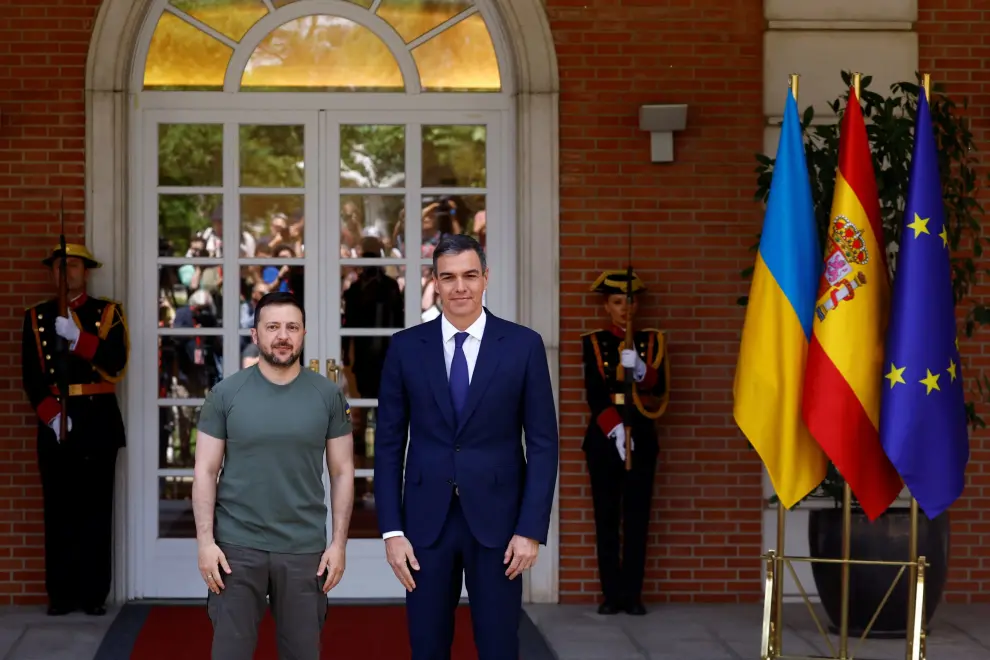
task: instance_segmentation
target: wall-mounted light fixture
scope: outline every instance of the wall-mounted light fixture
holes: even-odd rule
[[[687,104],[669,104],[667,105],[647,105],[641,106],[639,115],[640,129],[651,134],[651,161],[655,163],[673,161],[673,132],[684,130],[686,126]]]

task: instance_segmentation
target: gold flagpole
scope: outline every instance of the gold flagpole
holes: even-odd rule
[[[851,506],[852,492],[848,482],[844,480],[843,499],[842,532],[842,552],[843,562],[841,566],[841,597],[839,655],[842,660],[848,659],[849,602],[851,544]],[[856,104],[860,102],[862,74],[856,71],[853,75],[853,83]]]
[[[918,521],[919,509],[917,500],[912,495],[910,509],[909,561],[912,563],[909,567],[909,583],[908,618],[906,630],[907,643],[906,648],[906,660],[911,660],[918,657],[915,641],[918,637],[915,627],[917,620],[915,616],[917,608],[924,609],[923,603],[917,602],[918,558]],[[931,74],[924,73],[922,79],[922,86],[927,102],[931,105]]]
[[[777,507],[776,558],[774,586],[773,648],[775,657],[782,657],[783,619],[783,599],[784,583],[783,574],[785,551],[786,525],[786,509],[778,497]],[[798,99],[800,74],[789,74],[789,87],[796,103]]]

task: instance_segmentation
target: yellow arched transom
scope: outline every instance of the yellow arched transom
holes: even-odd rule
[[[369,28],[347,18],[325,15],[290,15],[278,22],[278,15],[293,4],[293,0],[171,0],[159,17],[144,66],[144,90],[222,91],[225,74],[236,49],[254,47],[239,80],[243,91],[333,91],[400,92],[406,88],[399,64],[385,42]],[[423,91],[500,92],[501,78],[493,42],[485,21],[471,0],[355,0],[350,3],[369,14],[367,25],[374,24],[374,17],[385,22],[399,36],[389,38],[393,45],[402,42],[414,61]],[[273,13],[277,26],[258,43],[256,35],[251,44],[242,43],[252,27]]]

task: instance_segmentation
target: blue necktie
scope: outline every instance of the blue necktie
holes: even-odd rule
[[[451,398],[456,416],[459,417],[462,412],[467,399],[469,387],[469,375],[467,361],[463,349],[464,342],[469,335],[465,331],[455,334],[455,348],[450,370],[449,383]]]

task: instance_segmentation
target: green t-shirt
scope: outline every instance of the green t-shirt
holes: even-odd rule
[[[346,397],[335,383],[305,368],[290,384],[278,385],[265,378],[255,364],[223,380],[208,393],[200,414],[197,430],[226,441],[224,462],[217,487],[214,534],[217,542],[277,553],[314,553],[324,551],[327,542],[326,525],[327,510],[323,474],[326,440],[351,433],[351,425]]]

